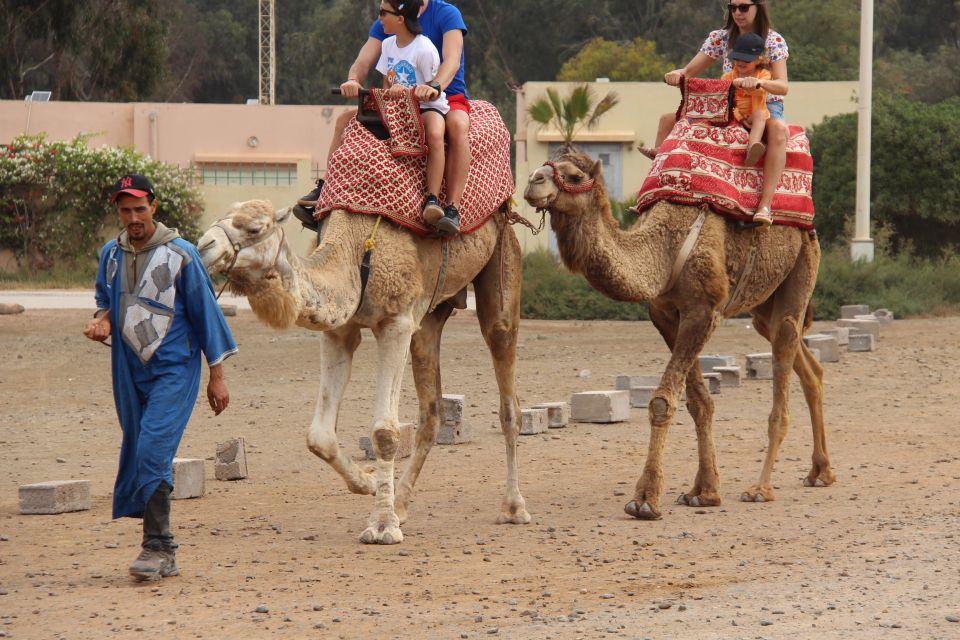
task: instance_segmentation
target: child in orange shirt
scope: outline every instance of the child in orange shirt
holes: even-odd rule
[[[771,73],[766,68],[764,53],[764,41],[757,33],[750,32],[740,35],[737,39],[730,57],[735,69],[721,76],[723,80],[731,80],[736,89],[735,96],[734,117],[750,131],[749,144],[745,162],[747,166],[754,166],[765,153],[766,148],[762,140],[767,120],[770,116],[766,106],[767,91],[763,90],[763,81],[772,79]],[[772,218],[765,206],[754,215],[754,220],[766,226],[772,224]]]

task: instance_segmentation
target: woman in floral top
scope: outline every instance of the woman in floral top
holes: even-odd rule
[[[771,80],[745,79],[744,89],[756,89],[761,84],[768,93],[767,107],[771,117],[767,124],[767,150],[764,162],[764,177],[758,212],[765,208],[769,211],[775,192],[786,162],[786,145],[788,130],[784,118],[783,98],[788,92],[787,59],[789,55],[787,44],[783,37],[774,30],[765,1],[729,0],[727,19],[724,27],[710,33],[698,53],[685,67],[665,74],[665,83],[678,87],[683,77],[697,77],[717,60],[723,60],[724,73],[733,69],[728,54],[740,33],[754,32],[766,38],[765,56],[770,62]],[[676,114],[672,112],[661,116],[655,148],[651,149],[643,147],[640,151],[652,158],[671,131],[676,121]]]

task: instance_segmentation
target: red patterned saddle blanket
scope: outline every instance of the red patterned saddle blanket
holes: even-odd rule
[[[321,219],[337,208],[360,214],[382,215],[419,235],[431,235],[435,230],[423,222],[421,216],[426,190],[426,155],[429,151],[424,144],[424,127],[418,104],[409,92],[402,98],[387,96],[380,90],[372,90],[371,99],[391,137],[381,141],[354,118],[344,130],[341,147],[329,158],[326,181],[318,204],[316,218]],[[471,101],[469,140],[473,157],[460,207],[462,235],[476,230],[515,192],[510,162],[510,135],[495,107],[485,101]],[[441,203],[446,203],[445,185],[440,195]]]
[[[740,219],[749,219],[757,208],[763,177],[762,166],[746,167],[744,163],[750,134],[743,126],[732,120],[730,105],[730,81],[691,79],[683,83],[684,99],[678,112],[679,120],[662,146],[638,194],[636,209],[641,213],[661,200],[690,205],[709,205],[713,211]],[[809,142],[802,127],[790,126],[786,152],[786,166],[777,186],[772,208],[774,223],[808,229],[813,228],[814,206],[812,196],[813,164]]]

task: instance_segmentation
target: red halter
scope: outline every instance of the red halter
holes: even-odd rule
[[[554,181],[558,188],[563,191],[569,193],[585,193],[593,190],[596,182],[595,178],[591,178],[577,185],[571,185],[563,180],[553,161],[546,161],[543,166],[548,166],[552,168]]]

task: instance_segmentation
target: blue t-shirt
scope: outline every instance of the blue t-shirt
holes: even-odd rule
[[[419,19],[423,35],[433,42],[440,54],[442,63],[443,57],[443,39],[446,32],[458,29],[462,31],[465,35],[468,31],[459,9],[443,0],[430,0],[429,4]],[[465,55],[461,52],[460,66],[457,72],[445,90],[447,96],[461,94],[468,98],[464,77]],[[381,23],[378,19],[370,28],[369,36],[382,42],[387,36],[384,31]]]

